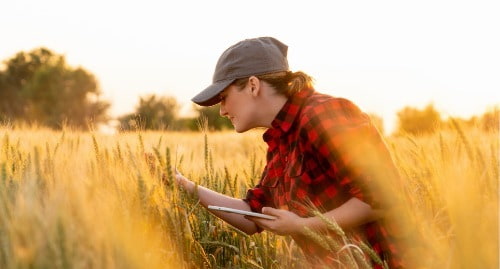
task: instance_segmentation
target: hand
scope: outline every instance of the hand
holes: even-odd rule
[[[272,215],[278,218],[274,220],[270,220],[256,217],[248,216],[244,217],[252,221],[257,225],[263,229],[274,233],[280,235],[291,235],[301,233],[305,225],[305,218],[303,218],[290,211],[286,210],[277,209],[269,207],[265,207],[261,210],[263,214]]]
[[[174,175],[176,183],[183,188],[183,189],[192,194],[193,193],[195,188],[195,184],[191,181],[185,177],[176,169],[175,168],[175,173]]]

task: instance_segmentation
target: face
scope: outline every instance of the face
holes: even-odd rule
[[[253,128],[257,127],[256,120],[255,105],[255,101],[252,97],[251,90],[249,85],[245,86],[245,88],[241,89],[234,85],[231,85],[222,92],[219,95],[221,99],[220,106],[220,115],[223,116],[228,117],[231,121],[237,133],[241,133]]]

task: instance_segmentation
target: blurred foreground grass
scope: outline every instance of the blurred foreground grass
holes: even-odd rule
[[[202,185],[235,197],[244,197],[246,189],[257,183],[264,165],[266,147],[261,138],[261,131],[238,134],[230,132],[216,133],[143,132],[108,135],[70,131],[59,132],[42,129],[23,129],[0,127],[0,268],[305,268],[302,254],[289,238],[266,233],[248,236],[216,219],[197,204],[196,197],[189,197],[172,183],[171,168],[175,166],[187,176]],[[405,188],[398,194],[404,212],[401,216],[410,228],[405,232],[412,240],[407,260],[413,268],[498,268],[498,217],[499,133],[486,133],[476,129],[463,130],[458,126],[453,130],[441,131],[434,135],[418,137],[404,136],[389,138],[388,143],[402,176]]]

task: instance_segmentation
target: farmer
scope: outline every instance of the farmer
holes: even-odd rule
[[[391,180],[397,177],[397,172],[387,149],[378,132],[366,114],[348,100],[319,93],[312,86],[312,78],[302,72],[293,72],[289,70],[286,45],[271,36],[244,40],[227,49],[218,60],[211,85],[194,97],[192,101],[201,106],[210,106],[220,103],[220,114],[230,119],[238,134],[257,127],[267,127],[262,139],[268,144],[267,161],[259,183],[248,191],[244,199],[229,197],[201,186],[196,187],[194,183],[176,171],[176,182],[191,194],[196,190],[201,204],[205,207],[209,205],[221,206],[267,214],[277,217],[272,220],[212,210],[213,214],[248,234],[252,234],[265,230],[280,235],[290,235],[311,261],[333,263],[336,255],[314,243],[304,233],[305,227],[317,232],[326,230],[327,224],[312,212],[316,209],[328,218],[337,222],[342,229],[353,233],[355,238],[368,243],[381,259],[386,261],[391,268],[400,267],[400,262],[396,257],[399,251],[389,240],[390,235],[382,223],[387,201],[381,187],[390,185]],[[375,269],[382,266],[374,264]]]

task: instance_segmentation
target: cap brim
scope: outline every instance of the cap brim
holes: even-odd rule
[[[227,87],[235,80],[233,79],[229,79],[231,80],[225,80],[217,82],[214,83],[202,91],[190,100],[197,104],[201,106],[211,106],[216,104],[220,102],[218,95],[221,92]]]

